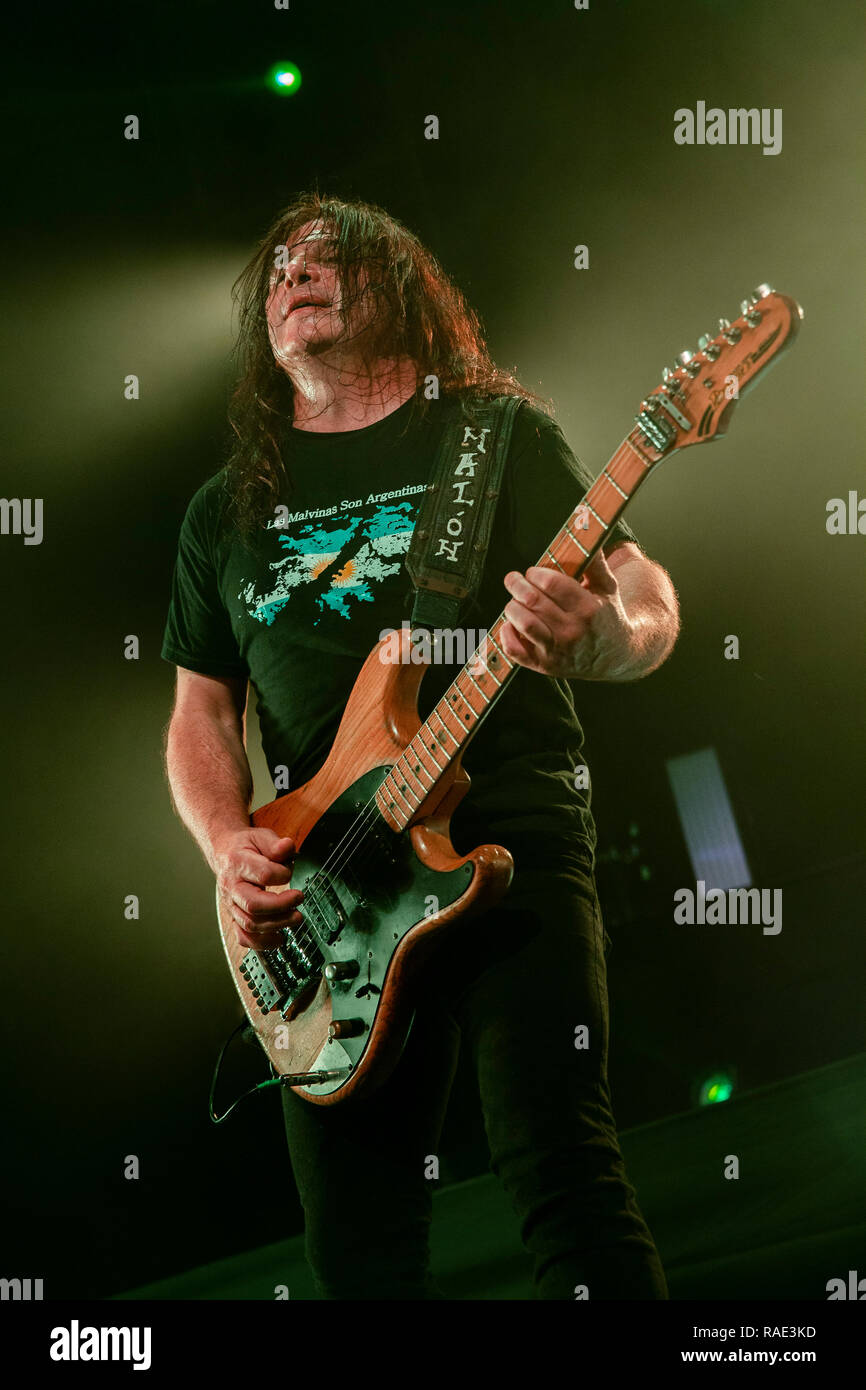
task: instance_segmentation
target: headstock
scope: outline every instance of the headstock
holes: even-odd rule
[[[793,342],[804,312],[797,302],[762,283],[741,305],[741,315],[732,324],[721,318],[718,335],[700,337],[695,354],[685,350],[678,355],[675,368],[665,368],[662,382],[641,404],[633,437],[640,438],[645,449],[647,442],[660,458],[682,447],[715,439],[726,432],[734,405]]]

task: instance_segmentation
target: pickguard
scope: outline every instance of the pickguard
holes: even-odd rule
[[[396,834],[379,814],[373,796],[389,769],[387,765],[370,770],[342,793],[307,835],[294,862],[292,885],[306,894],[300,908],[304,923],[285,933],[286,945],[274,951],[249,951],[240,965],[246,979],[266,977],[258,996],[268,1007],[260,1012],[280,1011],[289,1024],[305,1009],[326,967],[333,964],[344,977],[327,981],[332,1007],[332,1022],[344,1035],[331,1038],[322,1049],[311,1071],[357,1065],[366,1047],[393,954],[399,942],[418,924],[439,912],[466,892],[475,871],[471,862],[449,871],[432,870],[416,856],[407,832]],[[336,1082],[302,1088],[313,1095],[329,1093]]]

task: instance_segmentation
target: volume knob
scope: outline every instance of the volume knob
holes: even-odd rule
[[[367,1025],[363,1019],[356,1018],[331,1021],[328,1028],[328,1035],[331,1040],[358,1036],[367,1030]]]
[[[360,967],[357,960],[331,962],[325,966],[324,973],[326,979],[330,982],[352,979],[358,975]]]

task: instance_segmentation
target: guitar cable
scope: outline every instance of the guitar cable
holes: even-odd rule
[[[247,1089],[221,1114],[217,1114],[215,1107],[215,1095],[224,1057],[230,1045],[239,1032],[244,1031],[246,1041],[256,1041],[255,1031],[244,1017],[232,1031],[221,1048],[215,1066],[209,1094],[209,1118],[214,1125],[219,1124],[226,1120],[246,1097],[275,1086],[291,1086],[318,1084],[343,1078],[352,1068],[327,1069],[313,1072],[278,1074],[269,1061],[272,1077]]]
[[[209,1118],[214,1125],[219,1124],[228,1118],[244,1099],[256,1093],[283,1083],[283,1078],[276,1076],[256,1084],[244,1092],[221,1114],[217,1114],[215,1107],[215,1095],[224,1057],[231,1043],[242,1029],[256,1036],[244,1017],[227,1038],[220,1051],[214,1068],[209,1097]]]

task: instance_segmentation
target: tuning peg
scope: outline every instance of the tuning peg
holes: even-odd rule
[[[662,372],[662,380],[666,383],[672,379],[674,375],[674,371],[665,365]]]
[[[764,298],[775,292],[772,286],[766,283],[762,283],[752,292],[755,297],[752,302],[757,302],[759,299]]]
[[[699,362],[696,361],[693,354],[689,350],[684,350],[677,355],[677,361],[685,370],[688,375],[692,378],[698,374],[701,369]]]
[[[741,335],[741,330],[732,326],[727,319],[721,318],[719,321],[720,329],[727,342],[734,344],[738,341]]]
[[[741,302],[741,310],[746,322],[750,327],[754,327],[761,322],[762,314],[752,306],[760,302],[753,294],[749,298],[745,299]]]

